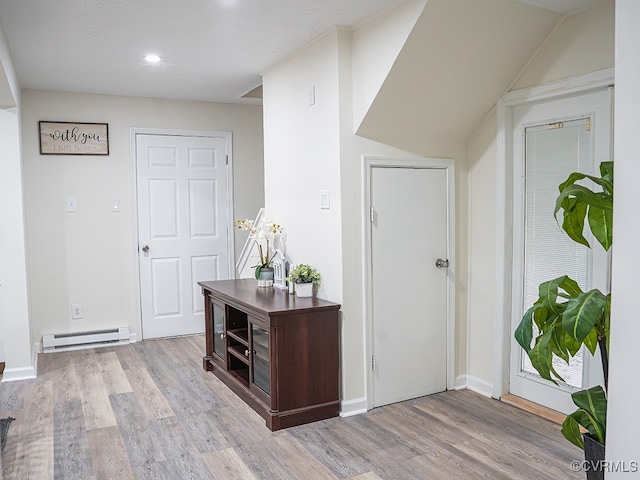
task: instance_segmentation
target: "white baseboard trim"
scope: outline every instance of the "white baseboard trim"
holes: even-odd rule
[[[454,390],[459,390],[466,389],[467,387],[467,375],[460,375],[455,378],[453,389]]]
[[[41,354],[41,350],[36,350],[34,347],[32,350],[32,365],[34,377],[32,378],[37,378],[38,362],[38,356],[40,352]]]
[[[41,349],[41,344],[36,343],[33,347],[32,352],[31,366],[16,368],[5,368],[5,369],[2,375],[1,383],[7,382],[34,379],[37,377],[37,356]]]
[[[2,383],[21,380],[34,379],[36,378],[36,369],[33,367],[19,367],[21,368],[5,369],[2,378]]]
[[[454,390],[468,389],[489,398],[493,398],[493,384],[473,375],[467,375],[460,375],[455,379]]]
[[[6,382],[33,379],[37,378],[37,366],[38,354],[43,353],[43,346],[41,342],[37,342],[33,344],[32,355],[32,366],[11,369],[6,367],[2,375],[2,382]],[[129,337],[131,343],[137,342],[137,337],[135,333],[130,333]]]
[[[368,412],[367,411],[367,402],[366,397],[361,397],[363,398],[353,399],[354,400],[341,401],[341,406],[340,415],[342,418],[352,416]]]

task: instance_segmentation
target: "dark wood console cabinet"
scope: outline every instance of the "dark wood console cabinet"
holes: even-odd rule
[[[339,346],[338,313],[340,305],[316,298],[298,298],[285,291],[269,288],[258,288],[255,279],[200,282],[205,302],[206,355],[203,359],[203,368],[216,376],[265,419],[267,427],[272,431],[337,416],[339,412]]]

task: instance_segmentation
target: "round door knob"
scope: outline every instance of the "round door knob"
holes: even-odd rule
[[[141,249],[144,253],[150,252],[149,251],[149,246],[147,245],[143,245]]]
[[[435,263],[435,266],[440,269],[444,269],[449,267],[449,263],[448,259],[444,259],[438,258]]]

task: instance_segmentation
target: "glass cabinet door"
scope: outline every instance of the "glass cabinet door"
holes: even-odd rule
[[[252,331],[253,353],[252,357],[253,365],[253,383],[266,393],[270,395],[270,376],[269,353],[269,331],[252,323]]]
[[[225,329],[224,331],[225,323],[225,309],[223,305],[220,305],[215,302],[212,302],[213,324],[213,336],[214,354],[220,359],[224,361],[226,352]]]

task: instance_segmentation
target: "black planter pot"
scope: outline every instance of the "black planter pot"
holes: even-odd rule
[[[585,461],[585,468],[587,475],[587,480],[604,480],[605,476],[605,472],[603,468],[605,457],[605,446],[600,443],[588,434],[583,434]]]

